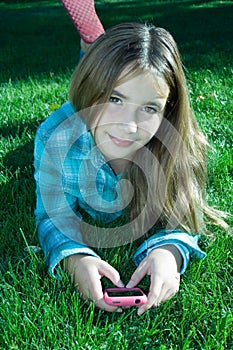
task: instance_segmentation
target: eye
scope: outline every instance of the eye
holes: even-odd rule
[[[118,105],[122,104],[122,100],[118,97],[114,96],[111,96],[109,100],[110,103],[118,104]]]
[[[142,108],[142,111],[147,113],[150,114],[154,114],[158,112],[158,110],[156,108],[148,106],[146,106]]]

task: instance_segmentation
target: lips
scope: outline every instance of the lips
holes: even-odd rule
[[[134,141],[121,139],[119,138],[114,137],[111,135],[109,135],[110,138],[113,143],[120,147],[127,147],[133,144]]]

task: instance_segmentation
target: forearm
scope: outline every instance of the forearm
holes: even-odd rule
[[[191,256],[195,256],[201,259],[207,255],[198,247],[198,236],[194,237],[187,233],[177,229],[169,230],[162,229],[157,231],[157,233],[152,236],[143,243],[137,250],[134,256],[134,261],[136,265],[139,265],[142,260],[151,252],[155,249],[164,247],[168,245],[171,245],[178,250],[182,258],[182,263],[180,269],[180,273],[183,274],[188,266]]]
[[[56,268],[59,263],[67,257],[76,254],[82,254],[94,256],[100,258],[91,248],[80,242],[75,241],[63,234],[58,230],[54,227],[50,220],[43,220],[38,226],[38,233],[40,244],[45,255],[47,264],[49,268],[49,272],[54,275],[56,274]]]

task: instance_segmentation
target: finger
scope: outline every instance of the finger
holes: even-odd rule
[[[104,300],[105,299],[100,299],[95,303],[97,307],[105,311],[110,312],[122,312],[123,310],[121,308],[112,306],[107,304]]]
[[[99,273],[103,276],[107,277],[112,283],[118,287],[124,287],[124,283],[121,281],[119,272],[113,267],[111,265],[104,261],[102,261],[101,266],[99,270]]]
[[[100,279],[101,277],[97,268],[93,267],[87,271],[86,272],[85,277],[81,276],[80,280],[77,279],[75,285],[81,295],[82,298],[87,300],[91,299],[91,300],[95,301],[102,298],[103,294],[102,287]]]
[[[121,308],[112,306],[107,304],[102,297],[102,299],[95,300],[94,298],[90,297],[90,293],[84,293],[79,290],[78,290],[81,297],[84,300],[89,304],[92,302],[94,302],[95,306],[104,311],[111,312],[122,312],[123,310]]]
[[[86,290],[82,290],[81,292],[88,298],[91,299],[96,302],[97,301],[103,298],[103,291],[101,281],[101,273],[98,268],[93,268],[89,271],[89,275],[87,280],[86,281]]]
[[[128,288],[132,288],[138,285],[141,280],[142,280],[147,273],[147,268],[146,264],[141,263],[138,267],[134,272],[132,275],[130,280],[126,286]]]
[[[90,278],[88,288],[84,289],[80,288],[78,288],[80,294],[82,298],[88,302],[89,301],[93,301],[97,307],[105,311],[112,312],[122,312],[122,310],[117,307],[114,307],[106,303],[103,298],[103,294],[102,287],[100,279],[95,279],[93,284],[92,282],[92,278]]]
[[[160,303],[167,301],[176,295],[178,291],[176,291],[169,289],[171,290],[169,290],[164,294],[159,302]]]
[[[101,281],[101,277],[105,276],[110,279],[113,283],[117,285],[122,286],[123,283],[120,280],[120,276],[117,270],[115,269],[110,265],[104,261],[100,261],[97,267],[90,270],[89,273],[89,277],[87,281],[87,285],[88,287],[86,291],[81,290],[83,294],[87,297],[89,297],[96,302],[98,300],[103,299],[103,293]]]
[[[162,290],[163,286],[163,282],[161,278],[160,277],[156,275],[157,276],[152,275],[151,278],[150,290],[149,290],[147,302],[143,305],[138,308],[138,315],[140,315],[142,314],[149,309],[154,306],[158,306],[159,304],[160,297]]]
[[[162,294],[161,292],[161,298],[159,302],[164,302],[170,299],[178,293],[180,284],[179,282],[179,278],[176,277],[176,279],[174,279],[174,283],[173,284],[169,289],[165,289],[163,295]]]

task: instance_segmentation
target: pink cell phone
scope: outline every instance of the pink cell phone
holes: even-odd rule
[[[147,302],[147,297],[143,291],[139,288],[138,287],[134,288],[127,288],[123,287],[125,288],[109,288],[105,289],[104,294],[104,299],[107,304],[114,306],[135,306],[139,305],[144,304]]]

